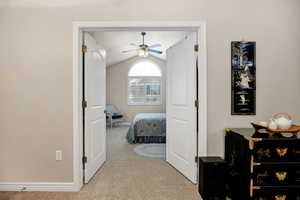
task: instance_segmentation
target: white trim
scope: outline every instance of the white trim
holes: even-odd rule
[[[73,175],[74,187],[79,191],[83,184],[82,174],[83,174],[81,159],[82,157],[82,115],[81,102],[82,98],[81,94],[82,82],[82,73],[80,65],[81,57],[80,45],[82,29],[89,30],[95,30],[108,31],[112,30],[116,31],[118,30],[122,31],[127,30],[143,30],[147,31],[152,30],[165,30],[176,31],[183,30],[198,31],[198,41],[200,45],[199,52],[199,71],[198,75],[199,79],[199,98],[200,102],[199,109],[199,133],[198,142],[199,146],[198,151],[199,156],[207,156],[207,59],[206,36],[206,23],[197,21],[115,21],[111,22],[107,21],[103,22],[86,22],[73,22],[73,162],[73,168],[74,172]]]
[[[74,188],[74,183],[55,183],[35,182],[22,182],[18,183],[6,182],[0,182],[0,191],[56,191],[69,192],[73,192],[77,191],[75,187]]]
[[[73,174],[74,190],[79,191],[83,184],[83,168],[81,160],[83,151],[82,152],[83,147],[82,132],[82,109],[81,105],[82,99],[82,68],[78,66],[81,63],[82,59],[80,48],[82,42],[80,38],[82,37],[82,31],[77,26],[73,25]]]
[[[199,46],[198,55],[198,96],[199,100],[198,121],[199,128],[198,139],[198,156],[207,156],[207,102],[207,53],[206,32],[206,23],[203,23],[199,29],[198,34],[198,42]]]
[[[80,29],[84,28],[85,30],[94,31],[98,30],[105,31],[115,31],[119,30],[122,31],[131,30],[129,31],[138,30],[147,30],[145,31],[154,30],[152,31],[158,30],[156,31],[166,30],[175,31],[188,30],[192,31],[192,30],[196,31],[205,24],[205,22],[193,21],[97,21],[75,21],[72,25],[78,28],[76,29]]]

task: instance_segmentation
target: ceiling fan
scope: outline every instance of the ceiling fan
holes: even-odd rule
[[[146,34],[146,32],[141,32],[142,38],[142,44],[139,45],[132,43],[130,45],[135,47],[135,49],[133,49],[122,51],[122,53],[126,53],[134,51],[138,51],[138,55],[141,57],[147,57],[149,54],[150,53],[162,54],[163,52],[159,50],[154,49],[154,48],[161,47],[161,44],[158,44],[148,45],[144,43],[144,38]]]

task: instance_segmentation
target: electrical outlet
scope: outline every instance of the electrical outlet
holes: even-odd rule
[[[61,161],[62,159],[62,151],[61,150],[57,150],[56,153],[56,161]]]

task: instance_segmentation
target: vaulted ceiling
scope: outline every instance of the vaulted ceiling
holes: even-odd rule
[[[131,32],[119,31],[109,32],[94,32],[92,33],[94,37],[97,41],[106,51],[106,58],[108,66],[113,65],[138,55],[138,51],[127,52],[129,53],[121,53],[125,50],[135,49],[135,47],[131,46],[130,43],[134,43],[140,45],[142,42],[141,32]],[[161,47],[155,49],[163,51],[163,54],[158,54],[150,53],[151,55],[161,59],[166,59],[166,50],[170,47],[178,42],[186,36],[189,32],[179,31],[147,31],[145,38],[145,44],[150,45],[160,43]]]

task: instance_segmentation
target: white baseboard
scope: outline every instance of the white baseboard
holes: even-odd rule
[[[34,191],[61,192],[74,192],[78,191],[78,187],[73,183],[59,183],[35,182],[14,183],[4,182],[0,182],[0,191]]]

